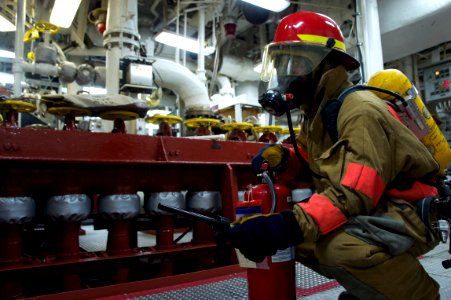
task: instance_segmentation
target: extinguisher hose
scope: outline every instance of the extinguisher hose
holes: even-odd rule
[[[270,213],[274,213],[276,209],[276,194],[274,186],[272,181],[267,171],[266,171],[262,173],[263,178],[265,182],[268,186],[270,191],[271,197],[271,208]]]

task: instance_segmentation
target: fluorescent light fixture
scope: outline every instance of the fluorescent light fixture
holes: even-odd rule
[[[15,31],[16,28],[14,24],[5,18],[4,16],[0,15],[0,30],[1,32],[10,31]]]
[[[243,1],[262,8],[276,12],[279,12],[287,8],[290,4],[291,3],[287,0],[243,0]]]
[[[155,41],[173,47],[177,47],[180,49],[188,51],[194,53],[198,53],[199,47],[198,40],[177,35],[177,34],[164,31],[159,33],[159,34],[155,36]],[[205,47],[204,50],[204,55],[210,55],[215,51],[214,47]]]
[[[10,84],[14,84],[14,78],[13,74],[6,73],[0,72],[0,85],[3,84],[3,85]]]
[[[0,49],[0,57],[3,58],[15,58],[15,53],[11,51],[3,50]]]
[[[69,28],[72,23],[81,1],[82,0],[55,0],[55,3],[53,7],[49,21],[53,24],[63,28]]]

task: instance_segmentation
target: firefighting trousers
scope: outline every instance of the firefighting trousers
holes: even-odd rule
[[[297,256],[302,263],[324,276],[335,279],[349,292],[360,299],[394,299],[399,300],[424,299],[431,300],[438,299],[439,291],[439,284],[428,275],[419,261],[410,251],[399,255],[392,255],[383,247],[372,245],[339,229],[323,237],[315,244],[303,244],[297,247]]]
[[[394,299],[398,300],[409,299],[438,299],[439,291],[439,286],[426,272],[419,261],[418,257],[434,248],[438,244],[438,240],[419,217],[414,206],[401,200],[389,199],[379,204],[372,216],[361,216],[351,217],[345,225],[341,228],[321,237],[314,243],[305,243],[298,246],[296,250],[297,256],[301,262],[324,276],[336,279],[348,292],[361,299]]]

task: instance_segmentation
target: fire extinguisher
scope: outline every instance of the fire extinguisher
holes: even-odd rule
[[[248,297],[250,300],[265,299],[282,299],[287,300],[296,299],[295,263],[294,256],[294,246],[283,250],[279,250],[275,255],[266,257],[262,263],[258,263],[255,267],[247,268],[248,292]],[[263,214],[279,212],[286,209],[290,209],[291,197],[291,190],[287,187],[279,183],[273,183],[267,170],[264,165],[265,170],[262,174],[263,182],[252,187],[244,193],[245,199],[249,199],[260,200],[262,208],[261,210]]]

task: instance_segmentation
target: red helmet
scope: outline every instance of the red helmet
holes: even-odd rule
[[[290,109],[310,102],[315,88],[315,80],[319,80],[320,73],[314,72],[327,56],[332,66],[337,64],[342,65],[348,70],[357,69],[360,65],[358,61],[346,52],[343,34],[335,21],[324,15],[315,12],[301,11],[288,15],[282,19],[276,30],[274,40],[265,47],[262,59],[262,70],[260,75],[261,85],[266,91],[259,99],[260,104],[267,110],[279,116],[285,110],[277,108],[275,104],[281,102],[273,100],[281,97],[285,99],[293,99],[296,101],[286,101]]]
[[[282,19],[276,30],[273,42],[266,46],[263,56],[263,65],[262,80],[269,77],[268,70],[264,67],[279,67],[281,62],[284,67],[288,67],[287,57],[297,57],[301,56],[313,59],[310,63],[314,67],[321,62],[328,53],[332,51],[336,53],[338,61],[348,70],[352,70],[357,69],[360,65],[356,59],[347,53],[343,35],[339,27],[334,20],[329,17],[319,13],[307,11],[301,11],[288,15]],[[286,58],[284,63],[280,58],[283,54]],[[279,56],[279,61],[273,61],[275,56]],[[265,66],[265,62],[271,64]],[[289,73],[289,70],[284,71]]]

